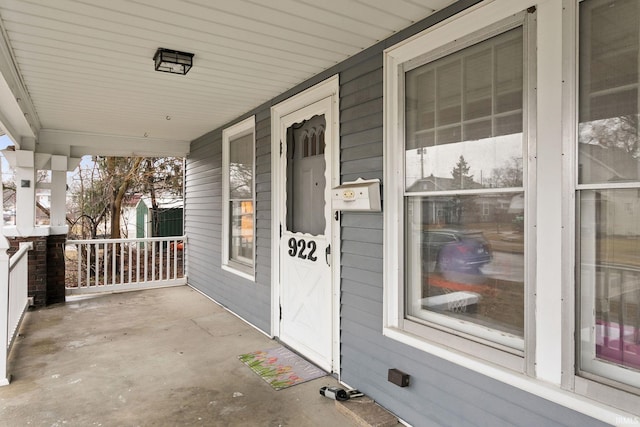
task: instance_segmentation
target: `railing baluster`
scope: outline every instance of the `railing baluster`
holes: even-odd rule
[[[116,272],[116,262],[117,264],[116,250],[115,243],[111,243],[111,254],[109,257],[111,261],[111,276],[112,282],[110,284],[115,285],[116,281],[115,282]],[[106,252],[105,254],[105,258],[107,256]],[[105,249],[107,245],[108,244],[105,244]],[[104,259],[107,260],[107,258]],[[107,284],[106,281],[105,284]],[[107,262],[106,260],[105,263]]]
[[[104,243],[103,246],[102,254],[103,274],[103,279],[102,284],[105,286],[109,284],[109,270],[108,266],[109,256],[108,257],[109,251],[109,247],[108,243]],[[99,255],[99,250],[98,253]]]
[[[151,280],[155,282],[156,272],[156,242],[152,240],[152,263]]]
[[[91,277],[90,273],[91,261],[90,255],[91,251],[91,245],[87,243],[86,248],[86,273],[85,280],[88,288],[89,287],[91,286]]]
[[[163,271],[164,267],[163,260],[163,254],[164,252],[163,247],[163,243],[162,241],[158,241],[158,246],[159,260],[158,264],[159,268],[159,278],[158,280],[162,281],[163,277]]]
[[[77,287],[80,288],[81,286],[82,267],[81,263],[82,257],[82,245],[80,244],[76,244],[77,264]]]
[[[124,244],[120,244],[115,246],[118,247],[119,245],[120,259],[120,265],[119,278],[120,276],[119,282],[121,285],[124,281]]]
[[[141,242],[135,242],[136,252],[136,283],[140,282],[140,250],[142,246]]]
[[[92,254],[94,262],[93,264],[93,268],[95,272],[94,277],[94,286],[98,286],[99,285],[100,275],[99,267],[100,257],[99,255],[100,251],[100,246],[97,244],[93,245],[92,246]]]
[[[99,284],[99,276],[100,278],[99,269],[99,259],[100,261],[99,253],[100,249],[99,248],[99,244],[95,244],[94,246],[95,258],[95,262],[94,266],[95,270],[95,285],[98,286]]]
[[[95,264],[97,257],[95,253],[97,249],[95,245],[90,245],[90,256],[89,260],[90,265],[90,272],[92,271],[91,269],[95,269],[96,268]],[[96,285],[95,281],[96,279],[95,275],[91,275],[87,277],[91,278],[88,280],[94,280],[94,283],[91,283],[91,287]]]
[[[144,267],[143,265],[144,271],[144,282],[148,282],[148,273],[149,265],[148,258],[149,242],[145,242],[144,247]]]
[[[171,258],[170,254],[171,252],[171,246],[170,242],[172,242],[172,240],[171,240],[167,242],[165,256],[166,254],[166,273],[165,278],[168,280],[172,279],[171,278],[170,270],[171,262],[170,264]]]
[[[127,244],[128,267],[128,284],[132,283],[132,249],[130,244]]]
[[[175,241],[173,256],[173,277],[171,278],[176,279],[177,277],[177,256],[179,248],[178,247],[178,240]]]

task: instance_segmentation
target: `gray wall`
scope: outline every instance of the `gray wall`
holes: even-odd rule
[[[382,336],[383,290],[382,213],[345,213],[342,218],[341,297],[341,373],[343,382],[358,388],[413,425],[473,426],[478,425],[497,426],[602,425],[592,419],[521,391]],[[252,283],[220,269],[221,219],[221,130],[217,130],[193,142],[187,163],[185,229],[189,239],[188,252],[189,283],[264,331],[270,331],[270,211],[271,195],[269,107],[274,104],[336,73],[340,73],[341,181],[358,178],[383,178],[383,127],[382,50],[477,1],[457,2],[448,12],[438,14],[371,48],[251,112],[257,119],[257,212],[257,283]],[[411,374],[411,387],[400,388],[386,381],[388,368],[397,368]]]
[[[256,117],[256,186],[257,190],[256,253],[257,257],[256,282],[252,282],[232,273],[221,269],[222,225],[222,130],[216,130],[192,142],[191,151],[186,163],[185,196],[185,233],[188,237],[187,254],[187,270],[189,284],[207,295],[263,331],[270,332],[270,195],[270,145],[269,116],[268,109],[266,113]]]

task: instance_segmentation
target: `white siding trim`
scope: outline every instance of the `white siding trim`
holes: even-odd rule
[[[536,375],[539,379],[559,385],[561,381],[562,365],[562,285],[562,245],[558,243],[562,232],[562,212],[558,207],[562,206],[562,163],[562,43],[557,42],[562,38],[562,2],[546,2],[538,7],[538,51],[537,120],[538,144],[537,155],[538,165],[544,169],[538,176],[535,190],[537,197],[536,228],[537,247],[536,288]]]
[[[563,139],[562,143],[563,155],[563,186],[562,190],[565,195],[563,199],[562,212],[563,224],[562,231],[563,235],[562,260],[564,267],[562,273],[562,332],[562,386],[570,390],[574,389],[575,383],[575,317],[576,313],[575,280],[575,248],[576,236],[575,223],[576,219],[575,194],[577,163],[577,157],[575,150],[577,140],[577,70],[578,64],[577,37],[577,5],[575,0],[563,0],[563,47],[563,80],[562,97]]]

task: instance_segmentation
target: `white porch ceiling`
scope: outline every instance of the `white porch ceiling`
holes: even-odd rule
[[[0,0],[0,93],[0,133],[4,131],[21,146],[33,145],[33,137],[39,144],[36,150],[70,155],[101,154],[185,155],[190,141],[222,125],[317,74],[455,1],[449,0],[111,0]],[[186,76],[154,72],[152,57],[158,47],[195,53],[194,66]]]

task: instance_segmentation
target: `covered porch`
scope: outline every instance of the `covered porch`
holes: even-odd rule
[[[353,418],[338,410],[334,401],[321,397],[318,392],[321,386],[338,384],[333,377],[327,376],[285,389],[276,391],[240,361],[237,355],[277,346],[277,343],[188,286],[121,293],[70,297],[66,304],[59,304],[27,313],[11,355],[13,379],[11,386],[0,388],[0,418],[4,425],[207,425],[242,426],[246,425],[279,426],[357,425]]]
[[[278,1],[264,6],[252,2],[217,2],[214,6],[205,2],[175,1],[103,4],[101,1],[61,0],[56,2],[0,0],[0,137],[11,142],[3,154],[10,165],[16,189],[15,226],[2,228],[0,252],[32,242],[31,258],[47,258],[47,271],[37,273],[37,294],[30,285],[29,296],[37,306],[64,301],[64,288],[59,267],[70,226],[66,220],[67,172],[75,169],[82,156],[190,157],[192,142],[303,84],[319,80],[318,75],[397,32],[455,3],[454,0],[432,0],[418,4],[404,0],[401,6],[359,1],[333,2],[328,6],[304,1]],[[22,288],[13,309],[0,300],[0,338],[12,345],[13,328],[28,302]],[[115,285],[116,264],[99,263],[78,265],[95,285]],[[187,68],[169,70],[154,59],[159,51],[176,50],[192,55],[193,61]],[[50,226],[36,226],[36,188],[50,189]],[[192,206],[207,206],[207,214],[218,218],[218,194],[189,194],[184,198]],[[0,355],[0,383],[6,385],[16,360],[15,354],[8,366],[4,354]],[[120,279],[130,282],[168,279],[140,274],[139,258],[134,257],[135,275]],[[270,226],[266,217],[258,217],[259,246],[268,247],[269,236],[262,230]],[[170,246],[166,256],[157,262],[176,272],[177,261],[170,260]],[[10,287],[7,272],[0,271],[0,293]],[[186,282],[189,268],[196,268],[201,259],[185,266],[179,281]],[[50,173],[50,182],[38,183],[38,172]],[[208,258],[198,247],[191,252]],[[131,254],[142,250],[125,252],[131,265]],[[93,253],[106,252],[106,245]],[[270,326],[259,325],[267,334]],[[461,9],[474,1],[465,1]]]
[[[636,359],[628,359],[622,347],[631,342],[631,357],[637,357],[637,326],[639,317],[640,181],[638,155],[640,2],[629,0],[327,0],[232,0],[0,0],[0,138],[13,174],[16,224],[0,232],[0,343],[0,414],[0,424],[97,425],[348,425],[330,401],[317,394],[324,382],[357,388],[409,425],[553,425],[564,426],[639,425],[640,373]],[[66,210],[66,175],[85,155],[114,158],[183,158],[182,191],[184,230],[173,242],[142,239],[76,240]],[[275,346],[281,342],[331,375],[277,392],[239,362],[238,355]],[[476,246],[445,241],[429,255],[431,229],[476,233]],[[75,283],[67,294],[60,283],[63,248],[73,252]],[[39,190],[50,190],[50,224],[42,227],[34,215]],[[609,338],[614,357],[602,357],[603,337]],[[430,179],[451,185],[413,186]],[[584,156],[584,144],[603,158]],[[632,154],[617,165],[623,146]],[[590,167],[593,183],[580,181]],[[98,289],[114,292],[88,296]],[[31,300],[38,309],[24,311]]]

